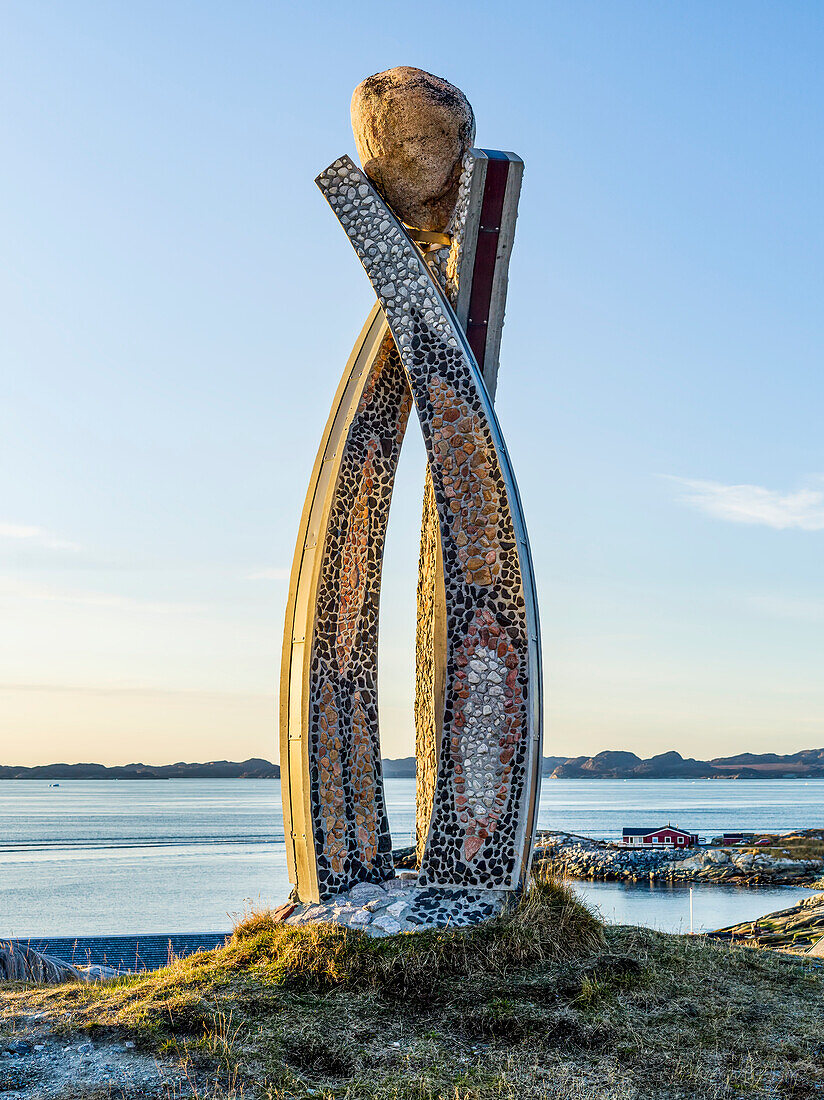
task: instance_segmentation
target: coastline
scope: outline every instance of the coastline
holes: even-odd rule
[[[824,829],[808,829],[785,834],[762,834],[758,839],[770,842],[759,846],[714,844],[683,849],[627,848],[611,842],[559,831],[543,830],[539,832],[532,863],[559,877],[630,883],[696,883],[750,887],[787,885],[821,887],[824,873]]]
[[[644,759],[631,752],[606,750],[592,757],[544,756],[541,767],[541,779],[681,780],[706,779],[824,779],[824,748],[804,750],[788,755],[746,753],[704,761],[683,757],[673,750]],[[102,765],[98,763],[54,763],[34,766],[0,765],[0,779],[31,779],[54,780],[87,779],[242,778],[280,778],[280,766],[263,758],[250,758],[239,763],[225,760],[194,763]],[[383,779],[414,779],[416,774],[415,757],[383,758],[382,762]]]

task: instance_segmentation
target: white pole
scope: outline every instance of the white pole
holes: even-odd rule
[[[693,889],[694,888],[690,887],[689,895],[690,905],[690,935],[694,934],[693,915]]]

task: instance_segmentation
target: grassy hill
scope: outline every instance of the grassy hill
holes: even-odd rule
[[[112,1072],[107,1085],[88,1090],[80,1075],[61,1096],[73,1098],[175,1096],[364,1100],[655,1100],[817,1096],[824,1087],[824,974],[811,961],[633,928],[604,928],[565,889],[546,882],[535,886],[514,912],[468,933],[442,932],[376,940],[338,927],[291,928],[258,913],[239,926],[225,948],[179,961],[163,970],[105,985],[40,988],[5,987],[0,992],[0,1045],[33,1029],[65,1059],[82,1039]],[[172,1087],[160,1071],[154,1093],[144,1081],[139,1092],[128,1091],[126,1062],[149,1056],[161,1067],[183,1067]],[[14,1092],[15,1098],[41,1097],[36,1090]]]

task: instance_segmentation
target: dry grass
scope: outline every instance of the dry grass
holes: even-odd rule
[[[9,1022],[24,1008],[43,1012],[66,1034],[130,1037],[142,1048],[184,1060],[211,1085],[200,1096],[242,1096],[247,1100],[572,1100],[715,1100],[814,1097],[824,1090],[824,973],[807,962],[758,951],[733,950],[701,940],[625,928],[603,930],[566,890],[542,882],[502,919],[468,933],[444,932],[370,940],[360,932],[282,927],[264,913],[241,923],[226,948],[177,962],[161,971],[106,986],[0,991],[0,1011]]]
[[[468,932],[450,930],[421,932],[378,939],[334,925],[324,924],[295,927],[276,922],[265,912],[254,912],[237,924],[226,952],[226,965],[245,968],[263,962],[270,966],[272,977],[286,988],[318,991],[343,988],[428,1000],[431,996],[433,974],[440,978],[499,978],[513,969],[593,952],[603,944],[603,926],[567,887],[545,876],[536,876],[518,902],[496,919]]]
[[[763,834],[761,839],[769,840],[771,844],[754,846],[742,845],[735,850],[766,854],[776,858],[790,858],[798,860],[824,860],[824,830],[811,829],[789,834]]]

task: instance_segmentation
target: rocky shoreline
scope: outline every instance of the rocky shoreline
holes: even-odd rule
[[[737,945],[818,954],[824,953],[817,945],[824,945],[824,893],[819,893],[806,898],[791,908],[770,913],[753,921],[741,923],[709,933],[712,938]]]
[[[796,859],[786,856],[777,856],[747,848],[712,846],[686,850],[664,849],[629,849],[604,841],[562,832],[540,831],[533,861],[557,876],[605,881],[725,884],[750,887],[785,885],[812,886],[821,875],[824,865],[823,859]]]

